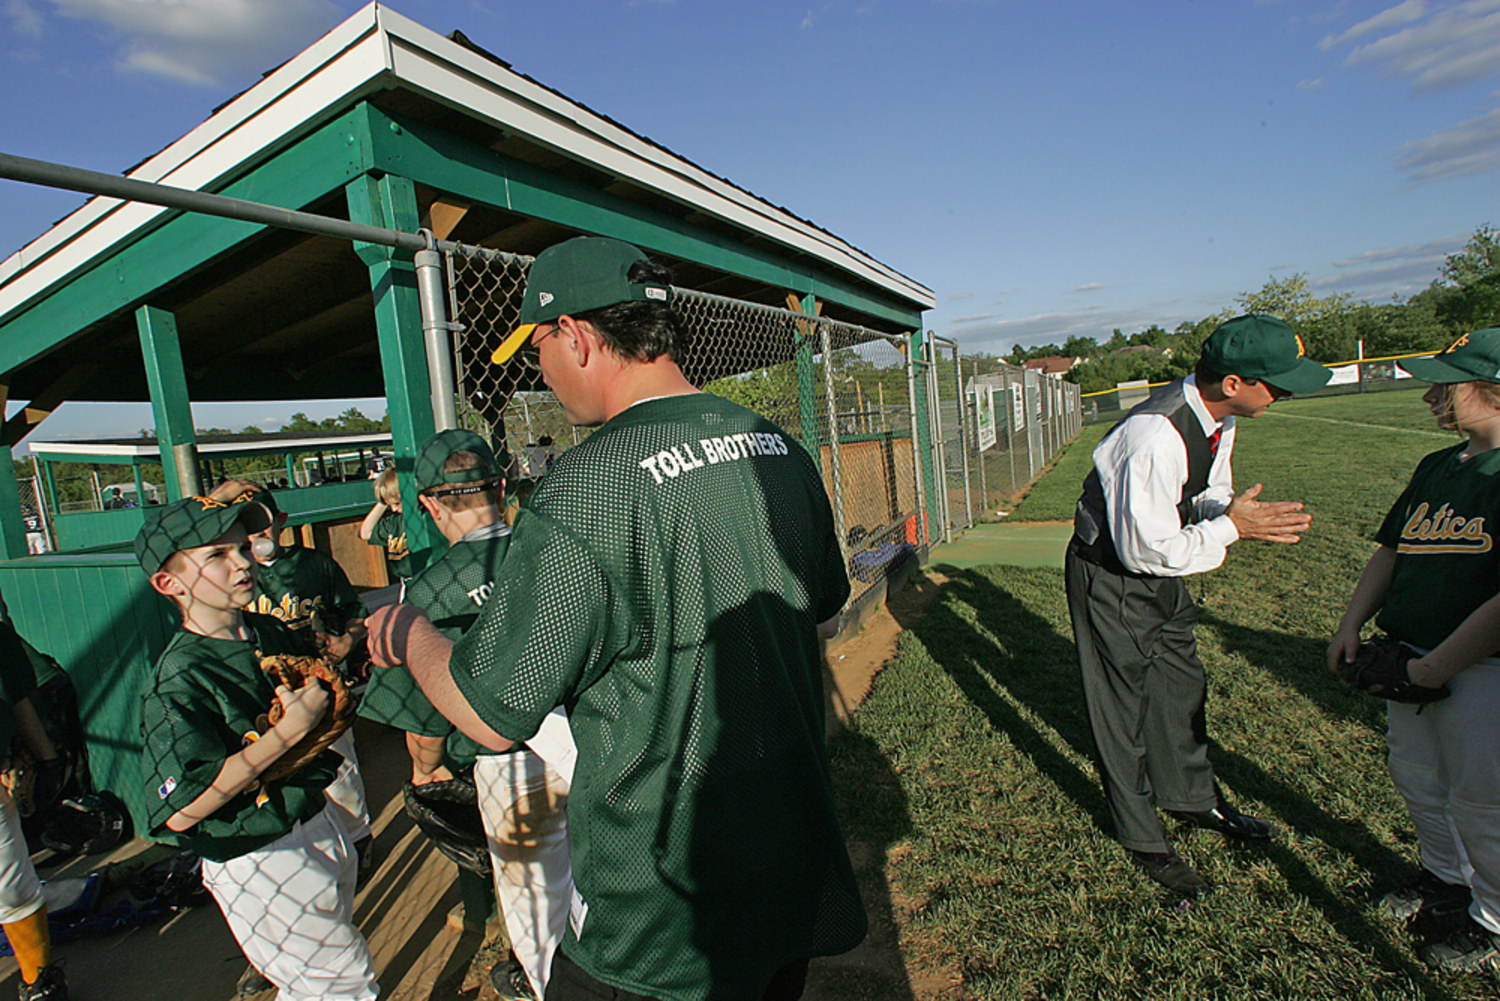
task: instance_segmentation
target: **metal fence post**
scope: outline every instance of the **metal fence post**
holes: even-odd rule
[[[951,515],[945,444],[942,437],[941,403],[937,373],[937,353],[931,332],[923,341],[926,352],[926,381],[929,400],[929,421],[930,435],[934,444],[934,460],[939,488],[937,500],[938,511],[942,524],[942,538],[944,542],[951,541]]]
[[[950,340],[954,362],[954,374],[956,397],[955,401],[959,427],[959,445],[963,463],[965,502],[967,523],[965,527],[972,527],[974,523],[972,496],[970,483],[969,442],[967,411],[962,381],[961,359],[957,342]]]
[[[847,568],[849,556],[845,519],[844,492],[838,424],[833,375],[833,363],[829,331],[826,324],[818,324],[824,366],[825,392],[829,432],[831,474],[833,485],[833,502],[835,523],[841,555]]]
[[[908,407],[910,414],[910,435],[918,525],[918,539],[930,545],[930,535],[928,529],[928,509],[920,451],[918,445],[919,409],[917,405],[914,347],[914,334],[910,331],[905,335],[904,352],[908,394]]]
[[[974,400],[975,414],[975,443],[981,483],[980,493],[985,510],[988,511],[990,503],[987,485],[987,472],[984,451],[980,446],[978,430],[979,416],[979,395],[982,388],[979,382],[979,367],[976,359],[973,363],[973,384],[975,388]],[[992,433],[994,432],[992,414]]]
[[[1007,452],[1010,476],[1008,492],[1014,493],[1017,485],[1014,450],[1015,446],[1015,404],[1011,378],[1011,369],[1008,365],[1002,368],[1004,395],[1004,404],[1007,409],[1006,414],[1007,440]]]

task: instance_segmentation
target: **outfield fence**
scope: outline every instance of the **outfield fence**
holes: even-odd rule
[[[672,301],[689,337],[681,368],[694,385],[747,406],[780,426],[800,442],[820,465],[857,602],[913,555],[923,561],[930,546],[973,524],[1003,495],[1023,485],[1081,428],[1078,388],[1011,366],[977,377],[953,340],[915,333],[895,334],[821,316],[821,303],[789,296],[788,309],[677,287]],[[548,435],[557,454],[588,437],[589,429],[573,428],[536,371],[517,359],[495,366],[490,355],[518,324],[529,257],[463,245],[445,250],[449,317],[456,328],[453,346],[460,421],[514,456]]]
[[[1326,364],[1334,375],[1323,389],[1311,394],[1299,394],[1299,398],[1378,392],[1410,388],[1422,384],[1400,367],[1400,361],[1410,358],[1430,357],[1432,352],[1413,353]],[[1082,411],[1084,424],[1118,420],[1137,400],[1141,393],[1131,384],[1124,384],[1113,389],[1082,394]],[[1168,383],[1149,383],[1151,390]]]

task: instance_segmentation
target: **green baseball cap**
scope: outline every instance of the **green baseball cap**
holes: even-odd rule
[[[165,506],[147,508],[144,522],[134,539],[134,552],[147,575],[157,573],[174,552],[210,544],[221,537],[236,523],[242,523],[248,535],[270,526],[270,516],[262,504],[238,501],[226,503],[206,497],[188,497]]]
[[[1462,336],[1449,347],[1430,358],[1400,360],[1400,366],[1415,377],[1433,383],[1452,383],[1476,381],[1500,384],[1500,328],[1493,327],[1473,331]]]
[[[269,489],[252,484],[228,502],[234,504],[248,501],[257,503],[266,508],[273,520],[281,514],[279,505]]]
[[[564,315],[575,315],[629,301],[655,301],[667,303],[673,298],[671,286],[658,283],[630,282],[627,276],[632,265],[648,258],[638,247],[619,240],[597,237],[576,237],[548,248],[530,265],[521,308],[521,323],[492,355],[492,363],[499,364],[509,360],[530,337],[538,324],[553,321]]]
[[[1203,346],[1201,360],[1210,369],[1224,375],[1234,374],[1244,379],[1262,381],[1288,393],[1301,394],[1315,392],[1327,384],[1333,374],[1329,369],[1305,357],[1305,348],[1301,339],[1286,322],[1276,317],[1262,314],[1246,314],[1224,322],[1210,336]]]
[[[414,481],[419,492],[450,484],[478,483],[499,478],[501,474],[490,446],[476,433],[461,429],[447,429],[436,434],[425,441],[417,453],[414,466]],[[451,456],[460,451],[473,452],[480,457],[481,465],[475,468],[444,472],[444,465]]]

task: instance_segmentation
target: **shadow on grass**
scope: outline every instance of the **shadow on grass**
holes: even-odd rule
[[[982,572],[957,571],[949,581],[947,596],[913,627],[931,656],[993,725],[1103,831],[1112,836],[1112,823],[1096,777],[1070,760],[1011,701],[1027,708],[1080,756],[1095,760],[1073,642],[1019,597]],[[1383,846],[1363,823],[1340,820],[1253,760],[1210,742],[1210,756],[1217,776],[1238,793],[1269,805],[1280,819],[1300,835],[1321,840],[1394,885],[1414,872],[1405,858]],[[1312,904],[1342,936],[1385,968],[1409,976],[1425,998],[1453,997],[1392,943],[1388,929],[1370,922],[1309,866],[1283,839],[1261,849],[1231,844],[1232,851],[1263,853],[1279,869],[1289,888]],[[1299,665],[1311,659],[1321,665],[1322,650],[1313,641],[1237,626],[1216,617],[1205,617],[1231,648],[1264,666],[1335,715],[1348,715],[1349,706],[1337,704],[1337,692],[1311,680]],[[956,609],[960,602],[972,608],[978,627],[1000,642],[989,640]]]
[[[1198,623],[1199,629],[1210,629],[1217,635],[1224,650],[1242,656],[1253,665],[1264,670],[1315,704],[1327,715],[1360,723],[1383,736],[1385,728],[1382,704],[1377,700],[1358,694],[1327,671],[1325,664],[1326,643],[1273,630],[1254,629],[1229,621],[1209,608],[1201,608]]]
[[[906,795],[885,753],[875,741],[851,728],[845,728],[829,741],[829,757],[838,809],[869,922],[869,932],[864,942],[850,953],[817,959],[811,965],[806,995],[807,1001],[853,1001],[857,999],[889,999],[893,1001],[914,1001],[915,995],[900,947],[891,876],[885,865],[891,848],[911,832]]]

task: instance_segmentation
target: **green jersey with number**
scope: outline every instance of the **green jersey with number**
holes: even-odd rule
[[[449,547],[446,552],[406,586],[402,600],[425,611],[435,626],[449,639],[456,640],[473,624],[491,591],[510,542],[510,529],[501,521],[473,531]],[[429,701],[406,668],[373,669],[358,714],[409,732],[429,736],[449,735],[448,755],[458,764],[468,764],[480,749],[473,741],[457,732]]]
[[[269,564],[262,564],[258,570],[255,601],[248,611],[273,616],[295,630],[310,629],[315,612],[330,633],[342,634],[351,620],[363,619],[368,612],[344,571],[332,557],[320,551],[300,546],[283,548],[279,556]]]
[[[243,618],[255,638],[251,641],[216,639],[181,630],[172,637],[157,664],[153,678],[143,697],[142,716],[144,798],[150,837],[190,848],[213,861],[226,861],[268,845],[289,831],[296,822],[310,819],[327,805],[323,790],[332,781],[341,760],[331,751],[284,780],[254,784],[182,834],[169,831],[165,823],[209,788],[227,759],[255,740],[268,724],[265,715],[275,695],[273,683],[259,667],[259,656],[281,653],[306,654],[313,652],[307,640],[271,617],[248,613]]]
[[[865,918],[834,811],[825,745],[819,622],[838,613],[850,592],[821,478],[810,457],[784,432],[749,410],[707,393],[648,400],[629,408],[559,459],[528,501],[489,602],[450,658],[453,679],[480,717],[507,739],[526,740],[556,705],[566,706],[579,754],[568,807],[575,891],[565,952],[590,974],[616,987],[671,1001],[759,999],[774,972],[793,959],[848,950],[865,935]]]
[[[1426,455],[1377,533],[1376,541],[1397,551],[1393,575],[1376,624],[1397,639],[1422,648],[1436,647],[1481,605],[1500,592],[1500,549],[1496,545],[1496,534],[1500,527],[1500,451],[1494,450],[1463,460],[1466,443]]]

